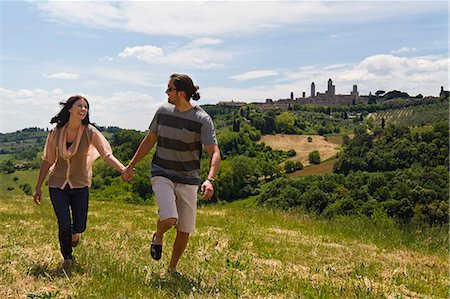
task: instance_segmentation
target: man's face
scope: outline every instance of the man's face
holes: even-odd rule
[[[179,101],[179,97],[178,95],[179,91],[177,91],[172,81],[170,80],[168,83],[168,87],[166,91],[166,93],[168,96],[168,102],[175,105]]]

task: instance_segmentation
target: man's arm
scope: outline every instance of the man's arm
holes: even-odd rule
[[[220,152],[219,148],[217,144],[212,144],[214,145],[206,145],[205,148],[210,158],[210,167],[207,179],[214,179],[218,172],[220,167],[220,163],[221,159]],[[212,182],[208,180],[205,180],[201,186],[201,191],[203,195],[203,200],[207,200],[211,198],[214,192],[214,187]]]
[[[125,169],[123,173],[123,176],[124,180],[129,181],[132,177],[134,170],[134,166],[146,156],[150,151],[156,143],[157,139],[157,137],[156,133],[150,132],[147,133],[147,134],[141,142],[136,152],[130,162]]]

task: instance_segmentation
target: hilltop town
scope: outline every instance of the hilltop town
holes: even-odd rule
[[[289,110],[292,105],[304,105],[327,106],[355,105],[360,104],[370,104],[371,97],[375,99],[377,97],[371,94],[367,95],[360,95],[358,91],[358,86],[355,84],[349,94],[336,94],[336,89],[331,78],[327,82],[327,90],[324,92],[316,92],[316,87],[315,82],[312,82],[310,88],[310,94],[307,98],[306,92],[302,92],[302,97],[293,98],[295,93],[291,92],[290,98],[273,101],[272,99],[268,99],[264,102],[251,102],[254,106],[259,107],[264,110],[273,109]],[[219,101],[218,106],[238,107],[247,105],[248,103],[241,101]],[[445,90],[442,86],[438,97],[445,98],[449,98],[449,91]],[[383,91],[377,91],[377,96],[386,93]],[[414,97],[414,99],[422,98],[421,95],[418,97]],[[378,92],[382,92],[379,95]]]

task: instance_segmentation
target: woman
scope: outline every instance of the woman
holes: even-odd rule
[[[69,98],[66,103],[62,102],[63,107],[59,113],[51,119],[50,123],[56,123],[56,127],[49,132],[44,149],[43,158],[34,194],[34,200],[39,206],[42,199],[41,187],[51,167],[51,171],[48,182],[50,197],[58,221],[59,239],[60,247],[64,260],[61,268],[69,274],[72,264],[72,247],[76,247],[80,239],[80,234],[85,231],[87,219],[89,189],[91,185],[92,173],[92,165],[95,159],[100,156],[111,166],[121,173],[125,168],[122,163],[117,160],[112,153],[111,146],[102,134],[89,122],[89,103],[84,97],[76,95]]]

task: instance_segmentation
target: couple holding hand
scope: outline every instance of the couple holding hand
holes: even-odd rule
[[[189,76],[182,74],[172,74],[169,80],[167,89],[168,103],[163,105],[157,110],[146,135],[130,162],[126,167],[114,157],[110,145],[104,136],[89,122],[89,102],[82,96],[72,96],[64,103],[61,111],[51,119],[51,123],[56,123],[56,127],[50,131],[44,149],[43,158],[34,194],[34,201],[39,205],[42,197],[41,187],[51,167],[52,168],[48,182],[51,202],[58,220],[58,233],[60,246],[63,257],[62,269],[69,274],[72,264],[72,248],[78,245],[80,234],[86,230],[89,190],[92,177],[92,163],[100,156],[111,166],[120,172],[124,181],[131,181],[134,171],[134,166],[142,160],[156,144],[156,148],[151,167],[151,183],[158,207],[158,217],[156,232],[152,235],[150,251],[152,258],[156,260],[161,259],[164,233],[174,225],[177,231],[168,271],[171,274],[177,274],[177,265],[188,243],[189,235],[195,228],[197,201],[197,193],[199,186],[205,200],[210,199],[214,192],[214,179],[219,169],[220,155],[213,123],[211,118],[201,107],[191,104],[190,99],[199,100],[198,88]],[[210,157],[210,166],[207,178],[202,182],[200,178],[200,161],[202,153],[202,144]]]

